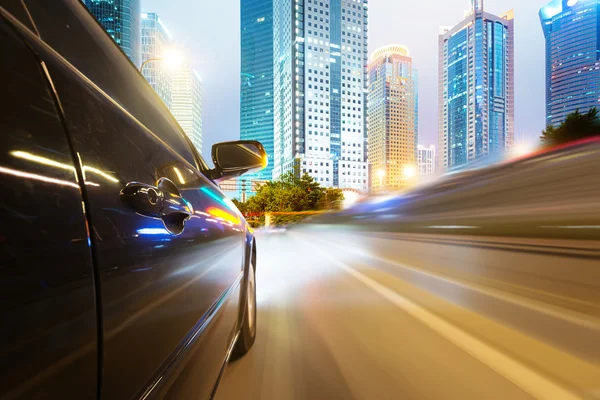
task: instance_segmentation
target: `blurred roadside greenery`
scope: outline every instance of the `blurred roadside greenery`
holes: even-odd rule
[[[278,180],[267,182],[257,190],[256,194],[243,203],[237,200],[232,200],[243,214],[262,214],[258,216],[250,215],[247,219],[250,224],[255,227],[264,225],[265,221],[264,213],[273,212],[297,212],[331,210],[340,209],[344,198],[343,193],[340,189],[324,188],[309,175],[305,173],[301,175],[296,171],[283,174]],[[271,221],[272,225],[283,225],[297,222],[311,215],[310,214],[296,215],[273,215]]]
[[[565,120],[558,127],[550,126],[543,132],[540,138],[544,145],[553,145],[567,143],[573,141],[600,135],[600,117],[598,109],[594,107],[584,114],[577,111],[568,115]]]

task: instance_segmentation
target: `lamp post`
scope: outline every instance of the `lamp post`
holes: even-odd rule
[[[150,58],[144,61],[143,62],[140,67],[139,71],[141,72],[139,73],[143,73],[143,69],[147,63],[155,61],[160,61],[164,59],[162,58],[158,58],[158,57],[156,58]]]
[[[168,68],[175,69],[179,67],[183,63],[183,59],[181,55],[178,51],[173,50],[169,50],[164,52],[163,56],[150,58],[144,61],[141,65],[139,71],[143,74],[143,68],[150,62],[157,61],[161,61],[165,63]]]

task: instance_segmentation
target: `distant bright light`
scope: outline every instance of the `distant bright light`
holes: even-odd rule
[[[417,175],[417,170],[415,166],[411,165],[405,165],[402,172],[405,178],[410,179],[415,178]]]
[[[174,70],[178,69],[183,63],[183,58],[182,54],[178,51],[174,49],[169,49],[164,52],[162,56],[163,64],[167,69]]]
[[[522,157],[527,155],[531,153],[535,150],[535,146],[531,143],[523,142],[519,143],[515,143],[512,149],[512,154],[516,157]]]
[[[568,0],[567,5],[567,6],[571,7],[577,4],[578,2],[578,0]]]
[[[360,194],[357,193],[352,191],[345,191],[343,193],[344,195],[344,199],[342,203],[342,208],[345,209],[355,204],[360,198]]]
[[[377,174],[379,178],[383,178],[385,175],[385,170],[383,169],[379,169],[377,172]]]

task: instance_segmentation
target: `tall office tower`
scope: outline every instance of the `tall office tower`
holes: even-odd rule
[[[378,49],[372,53],[369,66],[368,115],[368,144],[369,152],[368,159],[371,169],[371,187],[373,191],[384,190],[398,190],[406,188],[411,182],[417,166],[416,154],[417,126],[417,91],[416,74],[412,67],[412,61],[408,48],[401,45],[389,45]]]
[[[140,0],[83,0],[85,5],[130,59],[138,69],[141,65],[141,23]]]
[[[420,176],[426,176],[433,175],[435,172],[436,159],[435,152],[435,146],[433,145],[426,147],[422,145],[418,145],[417,149],[418,167]]]
[[[255,174],[246,175],[240,179],[240,184],[245,186],[237,189],[245,192],[238,195],[239,199],[254,194],[255,185],[251,183],[272,180],[274,142],[273,105],[273,0],[241,0],[241,88],[240,139],[245,140],[259,140],[265,148],[268,158],[268,166]]]
[[[546,125],[558,125],[565,120],[567,115],[578,110],[583,113],[594,107],[600,108],[600,0],[554,0],[541,8],[539,14],[546,41]]]
[[[459,24],[451,28],[441,28],[439,39],[439,117],[438,166],[443,169],[457,169],[473,161],[504,150],[512,144],[514,133],[514,16],[512,10],[498,17],[483,10],[483,0],[471,0],[470,15]]]
[[[171,105],[170,110],[184,131],[190,138],[199,153],[202,153],[202,83],[200,77],[187,60],[182,63],[184,64],[172,72],[172,78]]]
[[[355,189],[364,192],[368,189],[368,179],[366,141],[367,28],[368,12],[367,0],[287,0],[274,2],[273,18],[274,28],[274,179],[287,171],[307,172],[324,186]]]
[[[169,108],[171,104],[171,72],[159,59],[164,56],[172,42],[171,34],[165,25],[156,13],[142,13],[141,22],[142,29],[141,34],[142,52],[141,50],[142,63],[147,63],[143,66],[142,73],[148,82],[163,100]]]

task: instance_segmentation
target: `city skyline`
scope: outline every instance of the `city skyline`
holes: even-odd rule
[[[513,141],[514,137],[514,99],[510,96],[506,98],[506,107],[509,107],[505,110],[501,110],[503,115],[507,116],[505,120],[501,123],[497,121],[495,121],[499,118],[496,118],[492,115],[495,119],[494,125],[501,128],[499,132],[487,134],[489,128],[490,132],[493,126],[490,122],[488,128],[488,121],[479,121],[480,129],[483,124],[483,135],[485,143],[481,146],[478,146],[483,148],[482,152],[476,152],[472,154],[470,153],[459,162],[454,160],[451,164],[456,165],[465,164],[478,158],[483,154],[484,155],[488,153],[494,151],[494,146],[499,149],[504,148],[511,145]],[[283,167],[283,169],[278,167],[274,177],[276,178],[281,172],[287,170],[291,170],[291,161],[300,158],[307,158],[306,154],[307,148],[311,151],[311,146],[305,144],[310,141],[311,141],[311,138],[306,136],[305,130],[307,131],[309,136],[312,133],[319,136],[319,132],[310,132],[310,128],[309,130],[306,125],[310,125],[312,121],[306,121],[311,118],[310,113],[305,113],[308,115],[304,115],[304,111],[307,109],[310,110],[310,107],[307,107],[307,104],[311,102],[308,99],[299,110],[302,112],[302,118],[305,123],[301,123],[299,129],[297,120],[293,125],[294,125],[291,129],[297,131],[287,145],[288,147],[287,152],[289,153],[287,157],[288,157],[286,166]],[[271,147],[271,142],[265,137],[270,136],[270,132],[262,132],[260,136],[265,136],[263,137],[254,137],[256,133],[251,133],[249,136],[244,130],[244,115],[248,115],[248,113],[244,114],[244,97],[249,97],[244,95],[246,85],[245,84],[246,82],[248,87],[252,86],[252,83],[249,78],[244,79],[245,75],[247,77],[253,76],[256,74],[246,73],[245,74],[243,70],[248,67],[244,67],[244,58],[249,58],[250,53],[255,54],[261,53],[265,53],[265,51],[255,51],[251,52],[247,50],[250,47],[255,49],[259,48],[263,50],[264,46],[264,39],[260,43],[255,40],[261,36],[257,34],[254,38],[252,36],[253,46],[248,46],[248,44],[243,44],[241,47],[242,51],[242,55],[241,59],[242,63],[242,72],[240,78],[240,94],[241,92],[240,100],[242,112],[240,114],[240,120],[241,124],[240,135],[241,138],[262,140],[268,146],[266,147]],[[331,126],[325,126],[325,130],[330,129],[331,133],[333,133],[332,138],[325,140],[330,142],[325,144],[332,144],[331,148],[323,147],[324,151],[330,153],[328,158],[337,159],[341,159],[345,158],[340,154],[345,150],[338,149],[338,143],[336,143],[336,139],[338,136],[335,131],[335,118],[332,116],[336,114],[333,103],[335,102],[336,92],[342,91],[340,86],[338,91],[331,89],[333,86],[333,80],[329,86],[331,90],[330,95],[331,93],[332,98],[331,103],[332,117],[331,122]],[[333,174],[331,174],[332,171],[318,171],[322,173],[326,175],[322,178],[316,177],[318,181],[322,181],[325,185],[337,187],[341,186],[339,182],[339,169],[341,164],[334,162],[332,167],[333,169]],[[158,80],[156,74],[161,72],[159,71],[152,71],[155,69],[160,70],[160,68],[154,68],[156,63],[150,63],[147,67],[150,71],[149,71],[143,75],[148,75],[147,78],[159,93],[164,100],[169,105],[170,100],[169,96],[164,93],[161,93],[161,89],[160,85],[155,84],[158,82],[152,82]],[[543,20],[543,16],[542,13],[549,8],[551,8],[550,12],[557,7],[557,4],[560,5],[564,2],[563,7],[570,7],[576,4],[575,8],[583,3],[581,2],[570,0],[571,1],[563,0],[555,0],[540,8],[539,13]],[[366,138],[365,122],[366,115],[362,115],[363,121],[349,121],[350,125],[355,125],[359,127],[358,130],[360,133],[361,127],[365,137],[364,143],[354,143],[351,145],[363,147],[358,149],[358,154],[363,155],[363,159],[366,154],[365,148]],[[418,137],[418,142],[417,144],[417,138],[415,138],[415,149],[418,143],[429,145],[436,142],[431,133],[430,129],[428,127],[424,129]],[[172,40],[169,33],[163,23],[160,21],[155,13],[141,13],[142,19],[146,18],[147,19],[149,15],[159,21],[154,21],[155,31],[161,31],[157,28],[162,28],[161,36],[169,36],[168,41]],[[470,9],[464,10],[464,15],[466,18],[469,14],[473,14],[473,11],[477,8],[483,8],[483,0],[469,0],[470,5]],[[250,7],[254,7],[255,9],[258,4],[263,8],[269,4],[269,2],[264,0],[256,0],[252,1],[239,2],[242,7],[246,4],[246,8]],[[527,135],[522,132],[519,132],[519,127],[517,127],[517,142],[534,142],[537,138],[536,136],[530,137],[533,135]],[[347,123],[349,117],[354,117],[354,114],[339,112],[338,115],[341,114],[339,132],[348,129],[349,131],[352,130],[341,126]],[[254,69],[259,73],[262,68],[262,75],[266,72],[268,76],[272,72],[267,69],[266,70],[257,64],[263,63],[266,59],[264,55],[260,57],[255,57],[258,62]],[[294,96],[294,103],[291,102],[291,96],[288,96],[288,98],[284,99],[284,102],[279,104],[281,109],[282,104],[286,109],[291,103],[291,107],[295,107],[295,104],[298,104],[298,98]],[[101,0],[86,0],[98,8],[100,13],[108,13],[107,11],[102,9],[101,5],[104,4]],[[514,12],[512,9],[509,16],[507,18],[507,14],[501,14],[501,18],[507,19],[511,21],[510,24],[512,33],[512,26],[514,22]],[[120,29],[112,29],[112,20],[108,14],[105,16],[102,14],[102,18],[106,17],[105,18],[109,26],[110,32],[114,31],[118,33]],[[277,153],[274,148],[272,152],[270,165],[271,169],[277,162]],[[266,90],[265,94],[273,98],[268,100],[273,100],[277,99],[277,91]],[[141,38],[144,35],[148,35],[148,30],[141,26],[140,33],[140,39],[142,39],[138,41],[148,40],[150,38]],[[311,86],[309,82],[307,85],[304,81],[304,76],[301,77],[300,85],[303,87],[302,90],[306,90]],[[264,10],[259,11],[260,15],[265,14],[267,17],[272,19],[273,14],[273,10],[271,9],[265,13]],[[198,143],[201,143],[201,138],[198,138],[198,134],[190,134],[190,136],[194,138],[194,142],[199,145],[197,147],[203,147]],[[133,2],[125,0],[120,0],[123,4],[120,5],[121,8],[125,9],[127,4],[131,4],[135,3],[135,0]],[[257,177],[253,177],[256,181],[256,179],[260,180],[269,179],[268,175],[269,171],[266,171],[263,176]],[[514,35],[510,35],[511,45],[507,49],[512,53],[513,51]],[[497,98],[494,102],[494,111],[490,111],[491,114],[497,113],[498,109],[499,104],[495,104],[497,103]],[[327,48],[322,48],[326,52],[331,52],[331,57],[335,57],[335,50],[332,46],[332,50],[328,50]],[[294,83],[296,84],[292,84],[293,89],[290,90],[290,93],[298,91],[298,82]],[[436,146],[441,149],[446,145],[438,139]],[[546,33],[548,33],[548,22],[542,20],[542,27],[546,28]],[[266,110],[266,112],[272,114],[268,116],[271,117],[274,113],[277,117],[277,113],[271,111],[276,111],[274,106],[273,109]],[[258,20],[253,23],[260,22],[266,23],[270,21],[264,21],[265,17],[257,17]],[[509,92],[513,94],[512,84],[510,84],[504,89]],[[244,16],[242,15],[241,31],[246,33],[243,20]],[[297,71],[298,69],[296,65],[296,75],[289,75],[293,78],[289,81],[294,81],[294,78],[298,80]],[[288,7],[285,2],[274,8],[277,9],[283,7],[283,8]],[[443,130],[441,127],[443,127],[443,123],[438,126],[438,137]],[[111,33],[111,34],[116,41],[123,42],[123,38],[120,39]],[[141,55],[142,61],[150,56],[146,53]],[[194,74],[194,76],[198,82],[201,82],[196,70]],[[512,74],[508,74],[508,79],[506,79],[514,82],[514,78]],[[415,114],[420,106],[418,100],[415,104]],[[417,118],[415,122],[416,130],[418,133],[419,119]],[[316,158],[323,159],[328,159],[323,154],[319,154]],[[364,26],[366,31],[368,26],[366,21],[367,15],[369,14],[365,13],[365,19]],[[510,69],[513,69],[514,60],[511,56],[510,65]],[[472,135],[473,132],[471,132],[474,128],[469,125],[469,135]],[[290,136],[289,132],[283,132],[287,139],[288,140]],[[131,51],[131,50],[127,48],[126,44],[122,44],[123,49]],[[281,30],[282,26],[284,28],[286,27],[280,24],[279,28],[276,28],[275,31]],[[290,127],[290,121],[284,121],[283,123]],[[193,55],[189,60],[190,66],[194,59]],[[418,99],[419,95],[418,91],[416,91],[414,96]],[[442,168],[444,168],[445,161],[439,163]],[[442,150],[437,153],[441,156],[445,154]],[[329,184],[326,183],[330,175],[332,175],[331,179]],[[300,36],[297,32],[295,33],[300,39],[304,39],[304,37]],[[246,107],[246,111],[255,108],[254,105],[250,108]],[[429,120],[423,125],[425,126],[431,123],[431,120]],[[120,7],[115,8],[115,12],[120,12]],[[262,78],[265,78],[264,81],[269,81],[268,77],[262,76]],[[486,9],[486,14],[494,16]],[[446,32],[452,28],[446,27],[444,32]],[[494,144],[494,141],[502,141],[502,143]],[[439,114],[438,122],[442,121],[441,120],[441,114]],[[303,43],[302,47],[306,47],[310,48],[310,45],[304,45]],[[283,80],[284,81],[288,80],[288,76],[286,75]],[[290,154],[290,149],[294,146],[294,150]],[[268,33],[262,29],[261,34]],[[200,109],[202,106],[202,101],[199,101]],[[489,144],[491,150],[488,152],[488,140]],[[365,79],[362,83],[366,88]],[[256,121],[251,121],[252,124],[256,125]],[[357,2],[360,0],[349,0],[353,2]],[[292,40],[294,40],[295,35],[291,35]],[[347,72],[350,74],[351,70],[347,68]],[[442,85],[438,85],[438,90],[440,90]],[[316,149],[320,149],[321,145],[314,148]],[[325,2],[325,7],[327,7],[329,3]],[[556,24],[553,25],[554,30],[556,30]],[[443,31],[444,27],[440,27],[440,31]],[[350,161],[350,157],[344,157],[349,161]],[[306,161],[301,163],[304,165],[307,165]],[[307,71],[303,70],[301,74],[302,75]],[[483,119],[487,118],[484,112]],[[221,140],[228,140],[228,138],[218,139]],[[415,87],[417,87],[417,82],[415,79]],[[315,112],[321,112],[324,110],[317,110]],[[466,147],[466,142],[461,145]],[[272,30],[270,36],[274,36]],[[495,98],[497,97],[497,93],[493,95]],[[366,107],[362,107],[364,113]],[[267,41],[269,35],[262,35],[267,37]],[[440,57],[438,57],[438,64],[440,61]],[[205,153],[205,158],[209,159],[208,157]],[[351,51],[355,52],[358,51],[354,49]],[[135,54],[134,54],[129,57],[135,57]],[[310,8],[305,8],[305,10],[310,10]],[[158,32],[154,35],[158,37]],[[295,119],[298,119],[298,115],[296,115]],[[294,45],[297,49],[298,44]],[[352,71],[352,75],[353,74],[357,71]],[[367,4],[365,0],[365,9]],[[148,23],[150,21],[145,21],[144,23]],[[464,21],[458,24],[464,24]],[[155,54],[156,53],[157,49],[154,49]],[[274,129],[274,132],[277,132],[277,129]],[[303,96],[304,92],[299,95]],[[310,0],[306,1],[310,4]],[[136,4],[141,7],[143,5]],[[482,107],[478,106],[477,108],[479,109]],[[356,188],[361,190],[364,188]],[[132,9],[137,8],[132,6]],[[241,40],[244,40],[243,35]],[[281,56],[286,55],[282,53]],[[311,79],[309,76],[307,80]],[[271,58],[274,57],[270,54]],[[550,16],[554,17],[554,14]],[[342,15],[342,21],[344,18]],[[266,49],[267,52],[270,49]],[[204,61],[202,64],[206,64]],[[418,62],[414,63],[418,65]],[[491,68],[490,71],[494,71]],[[341,86],[344,86],[342,82]],[[161,86],[167,86],[166,84]],[[430,109],[425,111],[431,111]],[[284,113],[280,115],[286,115]],[[324,135],[327,132],[323,132]],[[308,171],[310,169],[304,169]],[[343,172],[342,175],[346,175]],[[236,111],[234,110],[228,110],[231,111]],[[325,44],[327,45],[327,40]],[[415,72],[417,69],[415,67]],[[266,87],[265,87],[267,89],[271,89]],[[314,142],[314,137],[312,139]],[[212,142],[209,138],[208,140]],[[310,22],[307,24],[310,25]],[[487,73],[484,74],[487,76]],[[324,88],[327,90],[327,87]],[[354,93],[355,95],[359,94]],[[310,155],[308,158],[311,158]],[[334,3],[330,3],[333,5]],[[324,29],[328,29],[327,27]],[[509,66],[507,63],[507,67]],[[306,99],[302,99],[303,101]],[[484,102],[488,100],[484,100]],[[252,128],[250,128],[251,132]],[[293,156],[291,155],[293,152]],[[313,162],[316,160],[312,160]],[[362,160],[363,162],[366,160]],[[439,104],[438,109],[439,111]],[[301,22],[304,23],[304,21]],[[485,29],[484,32],[485,35]],[[366,49],[366,43],[365,46]],[[256,79],[256,77],[253,78]],[[439,82],[442,83],[442,81]],[[489,108],[491,110],[493,109]],[[471,146],[471,144],[468,145]]]
[[[189,48],[194,61],[201,62],[211,60],[200,69],[204,82],[204,139],[207,144],[239,138],[240,126],[239,109],[230,106],[240,103],[240,1],[224,0],[218,3],[195,3],[188,0],[172,0],[168,5],[158,0],[142,0],[142,11],[155,11],[167,22],[173,34]],[[420,100],[419,143],[426,145],[437,143],[437,35],[440,26],[457,24],[470,4],[467,0],[449,0],[445,2],[423,2],[412,4],[408,8],[398,2],[382,1],[369,3],[369,52],[389,43],[400,42],[411,48],[415,66],[420,72]],[[538,11],[548,1],[540,0],[521,2],[513,0],[487,0],[485,6],[489,12],[498,14],[514,7],[515,11],[515,69],[516,91],[515,140],[536,141],[545,125],[545,97],[544,74],[544,36],[539,22]],[[203,156],[210,163],[210,146],[205,146]],[[198,24],[195,15],[203,15],[204,24]]]

